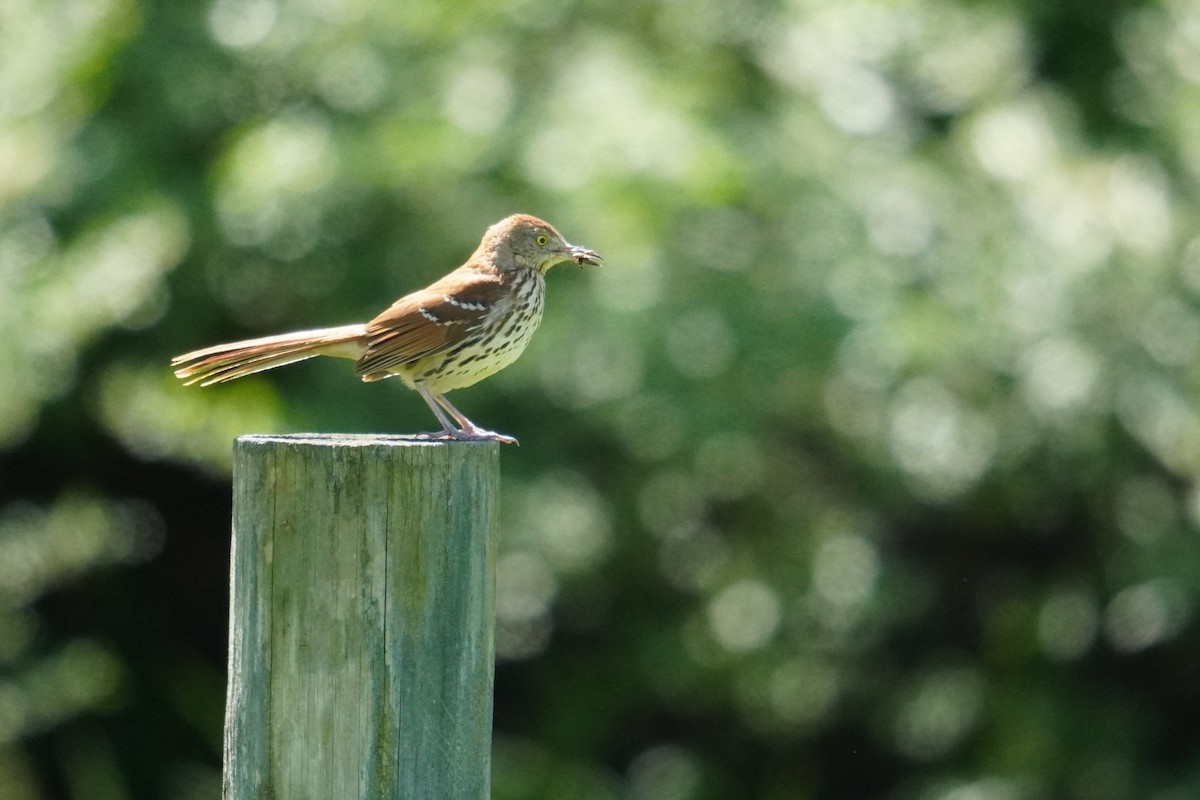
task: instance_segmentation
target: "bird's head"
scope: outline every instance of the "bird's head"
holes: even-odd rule
[[[569,244],[552,225],[538,218],[524,214],[517,214],[500,221],[487,230],[479,250],[489,252],[495,265],[503,270],[529,268],[544,273],[557,264],[573,261],[581,266],[585,264],[599,265],[602,260],[593,250]]]

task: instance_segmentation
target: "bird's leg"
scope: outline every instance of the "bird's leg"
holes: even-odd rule
[[[519,444],[517,438],[478,427],[448,401],[444,395],[431,393],[431,398],[455,419],[459,424],[461,428],[456,434],[452,434],[453,438],[464,440],[493,440],[508,444]]]
[[[452,439],[460,438],[461,432],[455,427],[446,413],[437,402],[434,395],[421,384],[416,384],[415,388],[422,398],[425,401],[442,425],[443,430],[439,433]],[[439,435],[430,433],[429,436],[434,436]]]

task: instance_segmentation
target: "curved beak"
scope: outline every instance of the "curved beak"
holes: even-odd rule
[[[595,266],[599,266],[603,260],[597,253],[589,249],[578,246],[571,246],[568,252],[570,257],[577,265],[582,266],[586,264]]]

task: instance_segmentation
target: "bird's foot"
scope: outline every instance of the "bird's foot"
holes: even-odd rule
[[[469,428],[441,430],[419,434],[421,436],[436,440],[465,441],[496,441],[503,444],[511,444],[519,446],[519,442],[515,437],[473,426]]]
[[[496,441],[505,444],[519,445],[518,441],[515,437],[477,427],[472,425],[455,431],[451,434],[451,438],[458,441]]]

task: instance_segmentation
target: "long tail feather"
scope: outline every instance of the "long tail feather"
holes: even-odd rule
[[[172,359],[172,366],[176,367],[175,375],[185,381],[185,386],[199,382],[202,386],[229,381],[262,371],[308,359],[320,355],[358,359],[366,351],[366,325],[358,324],[338,327],[301,331],[217,345],[181,355]]]

